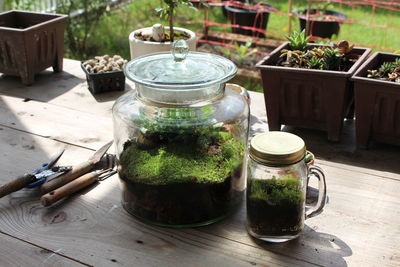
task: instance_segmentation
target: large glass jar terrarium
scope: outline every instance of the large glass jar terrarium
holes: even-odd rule
[[[126,76],[135,82],[135,89],[125,94],[117,100],[113,107],[114,133],[118,162],[118,171],[121,183],[123,207],[131,214],[143,221],[161,226],[178,227],[189,227],[209,224],[225,218],[229,214],[240,204],[246,186],[244,174],[249,120],[249,108],[245,98],[235,91],[225,87],[225,83],[235,75],[237,68],[232,62],[222,57],[205,53],[192,52],[188,53],[186,44],[179,41],[174,44],[172,53],[158,53],[138,58],[128,63],[125,69]]]

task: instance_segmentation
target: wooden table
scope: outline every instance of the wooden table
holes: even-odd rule
[[[328,202],[323,213],[306,221],[306,227],[302,236],[296,240],[282,244],[268,244],[251,239],[245,231],[245,205],[234,215],[223,221],[207,227],[177,230],[150,226],[135,220],[122,209],[120,202],[120,193],[117,175],[54,206],[45,208],[40,205],[37,191],[25,189],[0,199],[0,266],[78,266],[82,265],[109,266],[327,266],[400,266],[400,148],[392,146],[373,144],[370,150],[356,150],[354,143],[354,122],[346,122],[341,143],[333,144],[326,141],[326,134],[318,131],[302,130],[286,127],[285,130],[296,133],[305,139],[308,147],[318,157],[317,162],[325,171],[327,178]],[[18,78],[0,76],[0,182],[4,183],[18,175],[34,169],[62,147],[67,148],[59,163],[69,165],[84,161],[97,149],[112,139],[112,123],[110,110],[114,101],[121,93],[115,92],[94,96],[88,91],[84,75],[77,61],[65,60],[65,72],[57,74],[47,71],[36,77],[36,83],[30,87],[23,86]],[[263,94],[251,93],[252,103],[252,134],[267,130]],[[127,91],[133,86],[129,83]]]

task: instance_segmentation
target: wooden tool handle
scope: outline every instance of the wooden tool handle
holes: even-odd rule
[[[23,188],[29,184],[33,181],[34,175],[30,174],[26,174],[22,176],[0,187],[0,198],[1,198],[11,193],[19,190]]]
[[[58,188],[42,196],[40,200],[43,206],[48,206],[54,203],[62,198],[70,195],[92,184],[97,181],[98,174],[92,172],[84,175]]]
[[[45,194],[68,183],[77,178],[92,170],[93,166],[93,164],[90,160],[75,166],[69,171],[67,173],[63,174],[58,177],[43,184],[40,189],[42,194]]]

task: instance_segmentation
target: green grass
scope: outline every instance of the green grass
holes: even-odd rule
[[[154,9],[160,5],[160,0],[147,0],[145,1],[135,1],[128,5],[105,15],[93,34],[90,38],[90,48],[89,55],[95,56],[97,55],[108,54],[112,55],[117,54],[127,59],[130,59],[128,37],[129,33],[137,29],[150,26],[156,23],[167,23],[159,18]],[[390,28],[379,28],[366,25],[352,24],[342,24],[339,36],[334,37],[334,40],[346,40],[359,46],[365,46],[373,48],[373,51],[385,51],[392,52],[400,49],[400,30],[395,28],[400,28],[400,12],[396,12],[380,9],[376,9],[374,16],[370,7],[361,6],[357,7],[351,7],[344,5],[341,9],[338,4],[333,4],[327,8],[340,11],[346,14],[350,19],[367,23],[381,25],[386,25]],[[288,17],[285,15],[274,13],[270,15],[267,29],[268,33],[266,37],[282,39],[288,34]],[[184,24],[178,21],[200,21],[204,19],[204,12],[200,9],[196,12],[184,7],[178,9],[176,20],[176,26],[180,26],[193,30],[201,29],[203,25],[199,23]],[[209,11],[209,16],[207,20],[220,23],[228,23],[222,13],[221,7],[212,7]],[[276,7],[281,11],[286,13],[288,10],[288,4],[286,0],[273,0],[269,1],[263,1]],[[243,85],[249,90],[256,91],[262,91],[261,85],[249,82]],[[303,9],[307,7],[307,1],[301,0],[294,3],[293,9]],[[230,32],[230,29],[222,26],[212,26],[209,30]],[[299,23],[297,18],[292,18],[292,29],[299,29]]]

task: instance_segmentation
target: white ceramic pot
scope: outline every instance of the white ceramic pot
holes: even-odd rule
[[[151,27],[139,29],[130,33],[129,38],[131,58],[132,59],[148,54],[159,52],[167,51],[171,51],[171,43],[169,42],[159,43],[161,42],[154,42],[139,40],[134,37],[137,32],[142,31],[146,31],[151,30]],[[178,27],[174,27],[175,31],[185,32],[189,34],[190,38],[186,40],[190,50],[195,52],[196,48],[196,38],[195,33],[189,30],[182,28]]]

